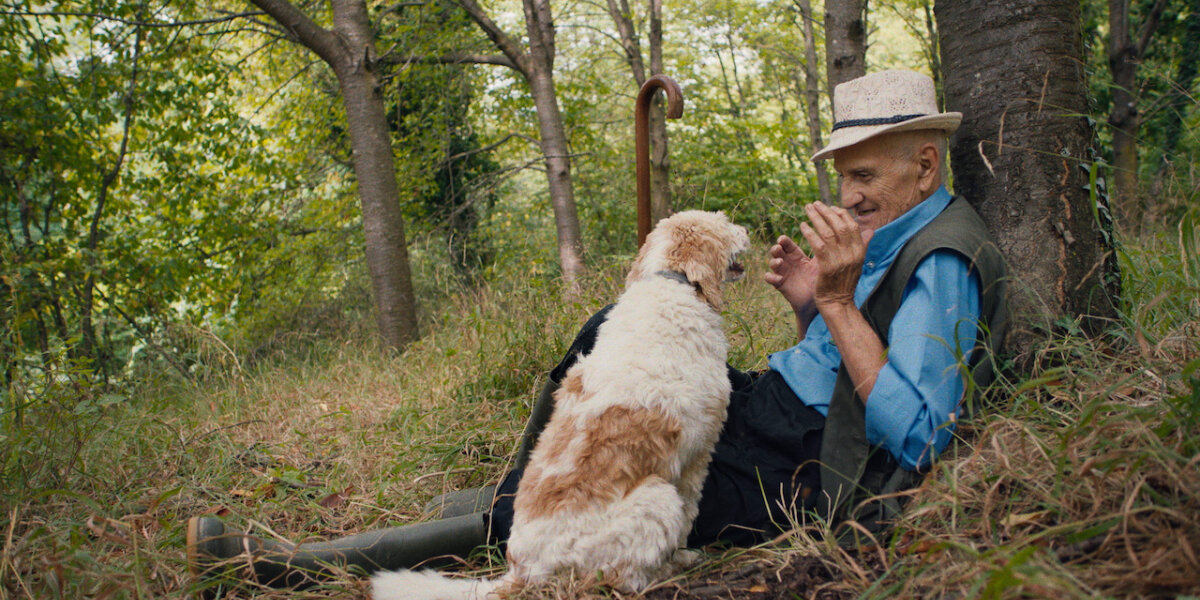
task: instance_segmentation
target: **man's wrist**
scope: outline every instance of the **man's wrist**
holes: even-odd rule
[[[820,300],[814,303],[814,307],[824,318],[828,322],[858,311],[857,307],[854,303],[852,297],[848,298],[839,297]]]
[[[793,305],[792,308],[797,319],[805,323],[811,322],[819,312],[815,302],[811,302],[801,305]]]

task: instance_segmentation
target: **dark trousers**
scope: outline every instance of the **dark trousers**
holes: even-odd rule
[[[816,462],[819,455],[825,418],[799,400],[776,371],[744,372],[728,367],[727,371],[732,387],[727,420],[717,443],[702,492],[698,515],[688,541],[690,547],[700,547],[719,542],[742,546],[756,544],[792,527],[814,510],[820,487],[819,470]],[[502,482],[491,515],[492,533],[498,543],[506,540],[511,529],[513,514],[513,501],[522,472],[514,469]],[[559,383],[579,357],[589,353],[611,306],[600,311],[587,321],[562,360],[550,373],[551,379]]]

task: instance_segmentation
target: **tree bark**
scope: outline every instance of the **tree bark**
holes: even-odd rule
[[[808,128],[813,154],[823,147],[820,107],[820,80],[812,11],[810,0],[794,0],[801,15],[805,49],[805,67],[804,72],[805,90],[804,94]],[[815,163],[815,167],[821,201],[832,206],[834,202],[828,172],[823,161]]]
[[[1139,125],[1137,67],[1166,4],[1166,0],[1158,0],[1146,17],[1137,40],[1133,39],[1130,20],[1129,0],[1109,0],[1109,35],[1107,57],[1113,81],[1111,110],[1108,122],[1112,129],[1113,172],[1115,198],[1122,214],[1138,214],[1143,207],[1138,191],[1138,149],[1137,142]]]
[[[569,144],[559,106],[553,76],[555,28],[549,0],[524,0],[530,60],[529,84],[537,112],[550,195],[556,225],[559,259],[564,279],[573,283],[583,271],[581,234],[573,189]]]
[[[501,52],[510,59],[529,85],[538,117],[541,149],[543,153],[552,208],[555,217],[559,262],[564,280],[573,284],[583,271],[583,249],[578,216],[573,189],[569,143],[558,102],[553,77],[555,27],[549,0],[523,0],[524,10],[529,47],[527,52],[495,23],[475,0],[458,0],[458,2]]]
[[[926,53],[937,95],[937,103],[939,110],[944,110],[944,100],[943,87],[941,79],[942,73],[940,50],[938,43],[938,35],[933,13],[933,6],[931,0],[923,0],[923,7],[927,36],[924,41],[927,47]]]
[[[641,49],[640,38],[637,32],[627,0],[608,0],[607,5],[616,28],[636,85],[636,90],[640,90],[648,77],[663,73],[662,59],[661,0],[649,0],[649,45],[650,65],[648,74]],[[651,105],[648,115],[650,151],[651,201],[651,223],[653,224],[670,215],[671,211],[669,180],[668,140],[666,130],[666,117],[660,95]]]
[[[1013,317],[1005,350],[1011,353],[1029,352],[1034,342],[1061,321],[1081,318],[1085,326],[1098,326],[1115,314],[1116,271],[1108,233],[1099,224],[1086,187],[1093,130],[1087,120],[1087,89],[1083,67],[1080,10],[1077,0],[1015,0],[1001,4],[985,0],[939,0],[935,7],[940,40],[947,110],[965,113],[950,150],[957,192],[969,200],[983,217],[1009,263],[1009,298]]]
[[[321,28],[287,0],[250,0],[282,25],[297,41],[317,54],[332,68],[339,82],[350,133],[352,156],[362,211],[367,265],[371,278],[378,329],[385,346],[400,350],[419,337],[414,295],[390,136],[379,81],[376,50],[365,3],[361,0],[332,0],[334,26],[332,31]]]
[[[865,56],[866,52],[866,0],[825,0],[825,43],[828,87],[831,98],[834,88],[839,84],[866,74]]]
[[[663,98],[660,94],[648,113],[651,151],[651,214],[653,223],[672,214],[672,207],[669,175],[670,165],[666,124],[666,117]],[[649,18],[650,27],[649,38],[650,70],[649,76],[664,74],[662,50],[662,0],[649,0],[650,13]],[[644,80],[638,83],[639,87],[643,84]]]

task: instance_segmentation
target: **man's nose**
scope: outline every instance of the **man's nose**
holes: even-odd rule
[[[852,183],[843,181],[840,186],[839,195],[840,193],[840,203],[843,208],[851,208],[857,204],[862,200],[861,194],[857,191]]]

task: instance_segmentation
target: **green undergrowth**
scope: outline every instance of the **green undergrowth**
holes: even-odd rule
[[[188,577],[184,555],[184,522],[193,515],[219,515],[234,528],[294,540],[320,540],[423,519],[422,505],[439,492],[491,483],[507,469],[535,393],[584,320],[620,293],[624,263],[595,269],[573,290],[542,280],[501,282],[445,296],[428,311],[423,338],[399,356],[382,352],[363,325],[276,353],[271,360],[239,361],[232,351],[225,367],[201,379],[152,378],[132,393],[114,394],[79,388],[68,373],[45,385],[19,415],[7,414],[1,441],[0,598],[185,598],[204,586]],[[713,555],[695,572],[697,579],[744,571],[746,563],[783,564],[798,558],[818,561],[831,580],[823,590],[868,597],[1156,597],[1200,592],[1200,272],[1174,235],[1126,245],[1121,253],[1126,297],[1121,316],[1103,335],[1086,337],[1068,323],[1035,350],[1032,372],[1001,380],[986,411],[957,430],[960,439],[913,496],[891,535],[869,547],[845,551],[802,529],[768,549]],[[768,352],[788,346],[794,336],[790,314],[771,288],[752,278],[729,289],[726,317],[736,367],[763,368]],[[364,581],[349,576],[300,594],[247,588],[233,597],[361,597]],[[484,556],[470,565],[487,573],[499,566]],[[697,597],[682,579],[673,597]]]

